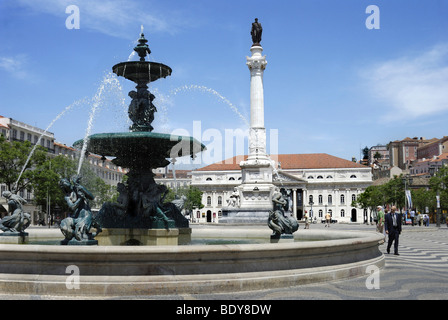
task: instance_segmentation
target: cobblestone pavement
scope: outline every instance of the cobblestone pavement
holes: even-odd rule
[[[386,263],[384,268],[379,271],[379,288],[368,289],[367,282],[371,288],[373,273],[362,277],[346,280],[269,290],[220,294],[165,296],[151,297],[157,299],[194,299],[203,300],[212,299],[235,300],[239,299],[252,300],[283,300],[300,299],[317,300],[321,299],[330,300],[342,300],[346,299],[355,300],[384,299],[407,300],[425,300],[448,299],[448,228],[444,224],[440,229],[432,225],[430,227],[404,226],[400,237],[399,256],[386,253],[386,244],[381,245],[380,249],[385,255]],[[340,230],[358,230],[374,231],[376,226],[334,224],[329,229]],[[315,225],[310,227],[324,229],[324,225]]]

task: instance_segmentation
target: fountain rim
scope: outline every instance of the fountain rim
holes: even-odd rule
[[[220,252],[224,253],[241,252],[258,252],[271,251],[276,249],[291,250],[315,249],[325,247],[339,247],[356,244],[356,245],[367,244],[377,240],[379,243],[384,240],[384,235],[374,232],[344,231],[329,231],[321,234],[327,234],[339,236],[341,238],[332,238],[316,241],[300,241],[280,243],[231,244],[201,245],[176,245],[154,246],[64,246],[37,244],[30,244],[26,245],[20,244],[0,244],[0,252],[4,252],[41,253],[74,253],[85,254],[89,253],[94,254],[100,253],[105,254],[165,254],[169,255],[176,254],[180,254],[215,253]]]
[[[88,146],[91,141],[107,139],[121,139],[119,140],[136,139],[161,141],[180,142],[188,142],[197,145],[201,147],[199,152],[207,149],[205,145],[200,142],[195,138],[191,136],[185,136],[163,133],[145,131],[141,132],[135,131],[137,132],[128,131],[130,132],[121,132],[101,133],[93,134],[88,136]],[[73,147],[78,148],[82,148],[84,143],[84,139],[79,139],[73,143]]]

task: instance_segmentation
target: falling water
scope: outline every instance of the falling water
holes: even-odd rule
[[[130,61],[135,57],[136,53],[134,50],[133,50],[129,56],[127,60],[129,62]]]
[[[204,86],[196,85],[186,85],[173,89],[170,93],[171,95],[175,95],[181,92],[192,90],[200,90],[198,91],[209,93],[217,97],[231,108],[239,117],[246,125],[248,127],[250,127],[249,123],[245,117],[240,113],[237,107],[233,105],[230,101],[215,90]]]
[[[68,106],[53,119],[44,131],[39,137],[36,143],[32,149],[19,175],[17,180],[14,185],[14,187],[16,190],[20,179],[28,164],[37,147],[39,146],[42,138],[44,134],[48,132],[49,129],[53,126],[55,122],[59,119],[67,112],[76,106],[82,105],[86,102],[86,98],[82,99],[81,99],[74,102]]]
[[[106,90],[111,90],[109,91],[117,90],[122,91],[120,83],[115,75],[111,71],[104,76],[104,77],[95,95],[92,100],[92,107],[89,116],[89,118],[85,134],[83,141],[83,144],[79,161],[77,173],[79,174],[85,157],[89,140],[89,136],[93,127],[93,123],[96,115],[100,108],[104,105],[103,96]],[[124,104],[124,99],[122,99],[121,103]]]

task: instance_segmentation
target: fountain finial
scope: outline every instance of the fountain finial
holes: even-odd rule
[[[146,55],[151,53],[151,51],[146,43],[149,41],[144,37],[144,36],[143,32],[141,32],[140,37],[138,41],[139,42],[137,46],[134,49],[134,51],[136,51],[140,58],[140,61],[145,61],[145,59]],[[142,26],[142,31],[143,31],[143,27]]]

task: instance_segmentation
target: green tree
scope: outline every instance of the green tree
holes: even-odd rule
[[[435,195],[439,193],[440,199],[440,206],[442,210],[448,210],[448,167],[444,166],[438,170],[436,174],[431,178],[429,182],[431,190],[433,190],[433,194],[431,198],[433,199],[432,204],[433,204],[432,208],[436,209],[436,199]]]
[[[173,201],[176,197],[177,196],[179,197],[183,195],[187,197],[184,207],[187,212],[191,212],[191,211],[196,208],[201,209],[205,206],[202,203],[202,193],[197,187],[189,186],[190,187],[179,188],[175,194],[175,191],[168,187],[169,191],[169,192],[164,201],[166,203]]]
[[[431,208],[433,204],[431,200],[435,200],[435,194],[433,190],[427,190],[423,188],[412,190],[411,191],[413,205],[416,209],[418,211],[422,213],[425,213],[425,209],[426,207]]]
[[[367,209],[368,208],[372,211],[374,211],[378,205],[384,205],[384,195],[382,186],[368,186],[364,192],[358,195],[356,200],[352,202],[352,206],[355,207],[359,207],[363,209]]]
[[[46,149],[40,146],[36,146],[34,151],[31,155],[33,148],[32,144],[28,141],[21,142],[19,141],[8,142],[3,136],[0,136],[0,183],[4,183],[11,192],[12,190],[19,191],[26,189],[31,191],[31,184],[32,173],[31,175],[32,168],[41,164],[46,160]]]
[[[50,201],[51,208],[58,206],[66,210],[67,208],[64,198],[64,195],[59,186],[60,179],[64,177],[70,177],[76,173],[76,165],[74,161],[67,158],[65,156],[59,155],[60,156],[52,157],[48,156],[46,160],[32,170],[30,174],[31,185],[34,193],[34,200],[36,205],[40,205],[44,208],[47,208],[48,202],[46,201]]]

